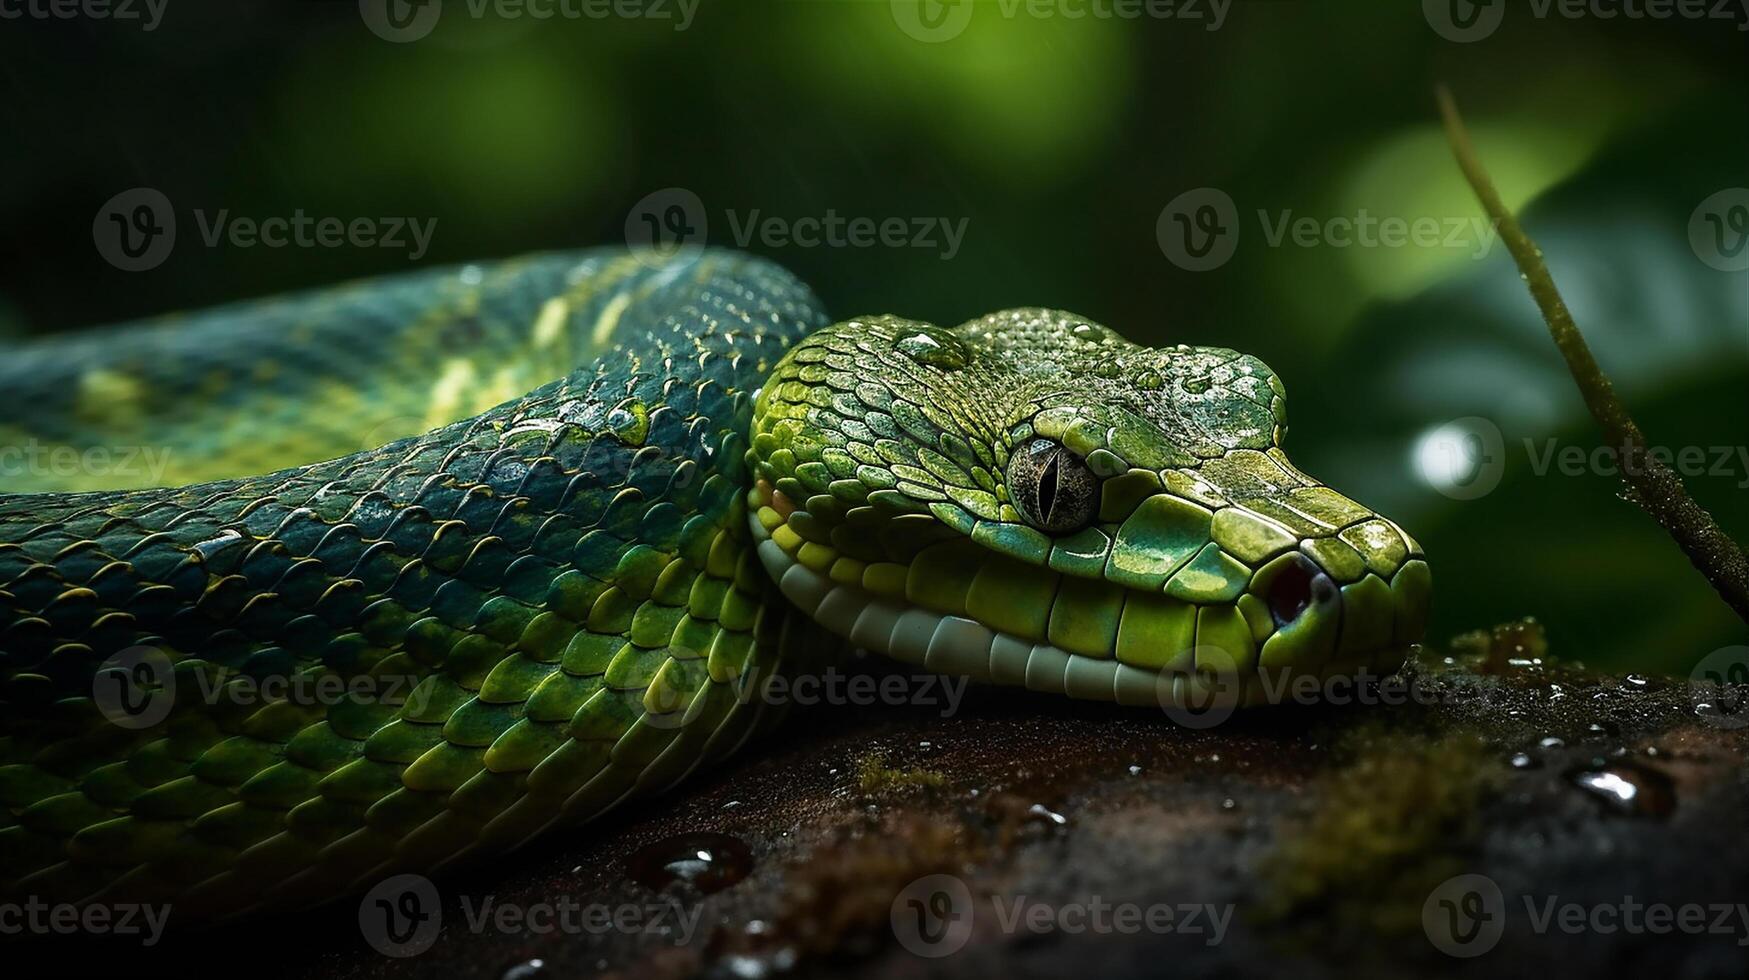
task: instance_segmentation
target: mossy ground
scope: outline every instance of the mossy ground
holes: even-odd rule
[[[440,879],[446,929],[432,950],[409,960],[386,960],[361,944],[353,905],[317,911],[282,925],[306,938],[274,964],[278,972],[305,977],[495,976],[538,959],[549,975],[905,977],[927,967],[946,974],[1157,976],[1165,963],[1177,977],[1294,973],[1315,978],[1395,977],[1410,969],[1493,977],[1580,971],[1597,976],[1644,968],[1703,973],[1716,958],[1741,956],[1728,937],[1536,934],[1519,906],[1496,950],[1470,961],[1440,955],[1423,932],[1422,909],[1432,888],[1457,873],[1489,875],[1512,903],[1547,896],[1584,903],[1738,901],[1749,863],[1737,837],[1749,799],[1748,732],[1698,710],[1687,682],[1598,675],[1547,660],[1523,626],[1485,633],[1456,657],[1425,653],[1408,667],[1396,692],[1356,692],[1346,703],[1246,711],[1211,729],[1189,730],[1158,714],[975,687],[952,714],[928,706],[819,709],[799,713],[721,772],[703,775],[675,794],[552,838],[507,860]],[[613,906],[672,901],[699,913],[700,930],[685,944],[661,933],[545,934],[469,930],[466,911],[484,897],[526,905],[570,899]],[[1015,899],[1056,909],[1090,901],[1231,909],[1225,934],[1004,928],[990,910]],[[893,897],[920,876],[955,875],[974,899],[977,923],[965,947],[945,960],[921,961],[894,938]],[[627,873],[630,857],[665,840],[705,832],[743,841],[752,868],[743,880],[706,894],[682,882],[654,892]],[[246,933],[181,941],[124,960],[134,974],[170,973],[228,943],[249,956]]]

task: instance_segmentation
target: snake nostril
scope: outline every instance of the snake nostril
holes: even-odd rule
[[[1278,627],[1293,622],[1313,601],[1314,571],[1306,561],[1291,563],[1280,570],[1269,585],[1266,603]]]

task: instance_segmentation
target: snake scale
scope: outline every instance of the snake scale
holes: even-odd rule
[[[500,852],[714,765],[785,712],[761,693],[764,678],[818,670],[856,646],[936,671],[1053,694],[1173,709],[1222,692],[1233,702],[1268,701],[1270,672],[1315,677],[1393,670],[1423,631],[1431,580],[1420,547],[1397,526],[1298,471],[1283,454],[1284,387],[1257,358],[1214,347],[1145,348],[1073,313],[1011,309],[949,329],[888,315],[830,323],[811,290],[757,257],[710,249],[658,258],[601,249],[434,270],[0,348],[0,444],[14,450],[0,480],[0,897],[70,903],[167,902],[178,920],[206,921],[355,894],[387,876]],[[156,472],[122,472],[120,447],[158,448]]]

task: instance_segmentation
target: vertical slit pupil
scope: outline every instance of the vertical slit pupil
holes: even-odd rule
[[[1051,524],[1058,486],[1059,453],[1053,451],[1039,479],[1038,491],[1039,513],[1044,523]]]

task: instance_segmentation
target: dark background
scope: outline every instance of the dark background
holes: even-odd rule
[[[1709,266],[1688,238],[1703,200],[1749,183],[1749,12],[1728,20],[1539,15],[1530,3],[1473,8],[1503,19],[1488,37],[1460,44],[1435,29],[1442,7],[1414,2],[1235,2],[1216,31],[1206,0],[1171,18],[1039,17],[998,0],[980,0],[957,35],[931,44],[900,29],[916,3],[704,0],[684,31],[677,19],[472,17],[466,0],[448,0],[428,37],[395,44],[371,32],[357,3],[166,3],[161,21],[0,19],[0,334],[57,331],[432,264],[623,241],[640,201],[672,187],[698,195],[710,243],[767,253],[812,284],[836,316],[883,310],[950,323],[999,308],[1035,304],[1072,308],[1143,342],[1223,344],[1258,354],[1284,375],[1291,397],[1289,451],[1303,468],[1403,523],[1428,548],[1437,581],[1433,640],[1529,614],[1548,624],[1554,654],[1620,670],[1680,671],[1721,645],[1743,642],[1743,627],[1607,475],[1538,474],[1526,446],[1593,448],[1597,436],[1502,247],[1419,245],[1269,244],[1267,228],[1284,217],[1433,219],[1441,227],[1480,215],[1437,129],[1432,86],[1452,85],[1509,205],[1523,209],[1581,323],[1656,445],[1725,447],[1731,467],[1688,482],[1740,541],[1749,537],[1744,380],[1749,380],[1749,274]],[[430,251],[414,263],[405,248],[205,246],[193,213],[436,220]],[[823,216],[966,221],[962,247],[786,247],[734,240],[734,221]],[[93,219],[115,194],[155,187],[173,203],[180,231],[170,258],[147,272],[118,271],[94,247]],[[1155,233],[1164,208],[1182,193],[1210,186],[1235,201],[1238,229],[1232,261],[1200,273],[1175,266]],[[1467,417],[1501,432],[1499,488],[1470,501],[1439,493],[1423,472],[1428,434]],[[962,7],[924,2],[951,23]]]

